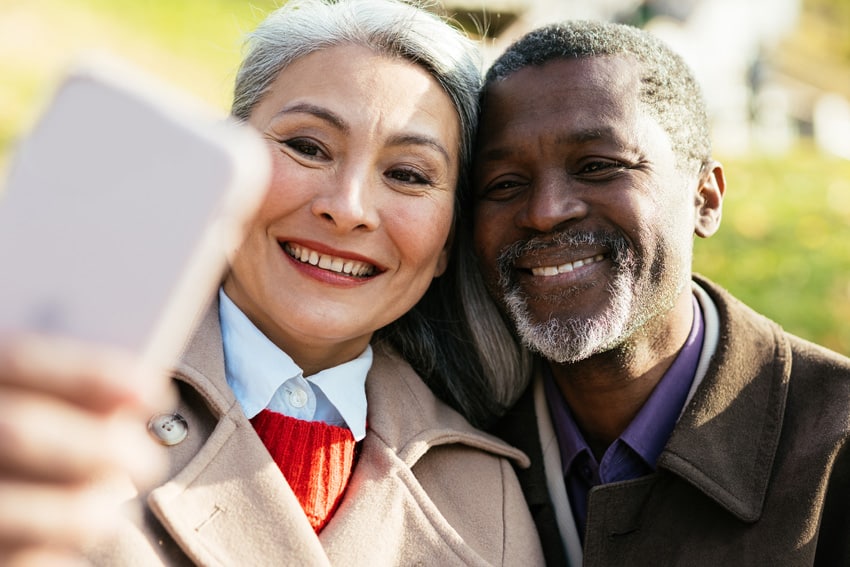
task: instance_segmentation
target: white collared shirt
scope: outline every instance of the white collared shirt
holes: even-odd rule
[[[224,351],[226,379],[247,417],[252,418],[265,408],[296,418],[309,421],[320,421],[334,425],[348,427],[357,442],[365,437],[367,402],[365,392],[365,381],[372,362],[372,349],[369,345],[360,356],[350,361],[308,377],[303,377],[303,370],[284,352],[268,339],[220,289],[219,294],[219,313]]]

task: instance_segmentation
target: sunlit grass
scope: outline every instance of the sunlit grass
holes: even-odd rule
[[[846,354],[850,354],[850,161],[827,157],[806,146],[801,146],[788,155],[769,157],[726,158],[727,189],[722,225],[718,235],[696,243],[696,269],[721,283],[757,310],[779,322],[788,330]]]
[[[74,61],[88,52],[106,52],[192,94],[209,105],[222,109],[228,108],[234,74],[240,58],[243,38],[277,2],[272,0],[180,0],[175,2],[159,0],[0,0],[0,121],[0,173],[7,150],[19,135],[28,129],[56,81]]]

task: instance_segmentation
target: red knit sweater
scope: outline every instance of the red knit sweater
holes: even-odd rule
[[[341,498],[353,469],[356,443],[349,429],[319,422],[299,420],[279,413],[264,409],[250,421],[297,497],[316,533],[320,532],[332,516]]]

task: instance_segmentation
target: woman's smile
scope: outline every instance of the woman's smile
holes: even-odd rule
[[[409,311],[446,267],[459,165],[460,128],[458,116],[448,95],[426,70],[414,64],[378,54],[362,46],[342,45],[303,56],[283,70],[248,119],[265,137],[272,153],[273,175],[268,194],[243,243],[233,257],[230,271],[223,290],[262,332],[303,367],[305,351],[328,367],[354,358],[365,349],[373,333]],[[368,106],[350,103],[368,99]]]
[[[354,259],[349,255],[341,256],[321,252],[303,245],[285,241],[282,245],[285,252],[292,258],[302,263],[347,276],[358,279],[368,278],[380,273],[376,266],[371,262]]]

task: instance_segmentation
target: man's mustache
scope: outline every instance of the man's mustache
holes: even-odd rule
[[[513,267],[517,259],[526,256],[531,256],[551,248],[591,246],[603,247],[616,269],[625,264],[630,251],[629,243],[621,233],[614,231],[586,231],[565,230],[516,241],[503,249],[497,258],[497,263],[499,274],[499,283],[504,291],[514,286]]]

